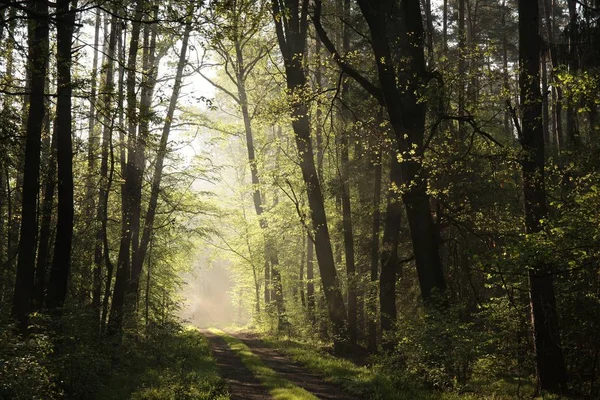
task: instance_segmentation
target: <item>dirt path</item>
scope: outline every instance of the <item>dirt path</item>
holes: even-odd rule
[[[267,400],[272,399],[266,388],[262,386],[259,380],[246,368],[237,354],[232,350],[228,346],[224,339],[207,331],[203,331],[211,346],[214,357],[221,377],[227,381],[231,400]]]
[[[302,388],[323,400],[360,400],[357,398],[344,394],[339,387],[331,383],[325,382],[322,378],[307,371],[300,365],[288,359],[277,351],[266,346],[256,335],[249,333],[236,333],[230,335],[242,340],[263,363],[281,376],[295,385]],[[249,385],[254,391],[257,380],[244,366],[239,358],[228,348],[223,339],[209,333],[207,335],[213,347],[214,354],[220,369],[223,369],[223,377],[229,382],[233,399],[241,398],[233,396],[238,393],[245,399],[269,399],[268,393],[265,397],[251,397],[245,396],[243,391],[249,389]],[[259,395],[258,389],[255,395]]]

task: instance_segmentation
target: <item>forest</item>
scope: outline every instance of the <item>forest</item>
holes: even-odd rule
[[[0,0],[0,399],[214,400],[579,399],[600,399],[600,0]]]

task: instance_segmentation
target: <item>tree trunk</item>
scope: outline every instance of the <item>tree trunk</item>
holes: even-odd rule
[[[103,330],[107,315],[112,279],[113,267],[108,253],[107,238],[108,203],[109,189],[112,182],[108,174],[109,151],[112,152],[112,132],[114,125],[114,111],[113,107],[114,95],[114,65],[116,42],[119,29],[116,15],[111,18],[108,43],[105,79],[102,98],[103,114],[103,124],[101,151],[100,180],[98,191],[98,201],[96,207],[96,220],[94,266],[93,307],[100,319],[100,326]],[[101,301],[102,289],[102,265],[106,264],[106,279],[104,296]],[[100,309],[102,300],[102,311]]]
[[[419,155],[423,150],[426,106],[418,94],[426,77],[423,47],[423,29],[419,0],[406,0],[401,3],[400,13],[406,34],[400,44],[406,59],[399,68],[391,64],[390,41],[386,28],[387,15],[392,4],[371,3],[365,0],[359,0],[360,7],[370,28],[372,46],[375,54],[381,90],[402,159],[401,166],[402,199],[406,209],[413,247],[415,262],[422,296],[426,301],[430,300],[433,291],[445,292],[445,283],[439,251],[439,240],[432,218],[427,191],[427,182],[421,162],[418,157],[411,157],[410,152],[416,150]],[[396,84],[397,80],[406,82],[406,88],[398,88]],[[382,284],[393,275],[384,276],[382,265]],[[395,315],[395,311],[389,310],[388,315]],[[382,304],[382,315],[387,312]],[[399,70],[399,77],[394,73]]]
[[[131,275],[129,284],[127,288],[127,295],[135,300],[135,307],[137,308],[137,297],[139,290],[139,283],[148,243],[142,254],[140,250],[140,239],[141,209],[143,178],[146,161],[145,153],[149,132],[149,125],[152,114],[151,109],[151,104],[154,91],[160,58],[155,55],[158,23],[153,23],[152,25],[146,24],[144,28],[144,37],[143,46],[144,50],[143,65],[144,77],[142,81],[140,105],[139,134],[135,145],[134,158],[135,180],[132,184],[133,188],[131,200],[132,260]],[[153,15],[156,20],[158,13],[158,6],[154,6]]]
[[[132,200],[135,196],[135,188],[133,184],[138,181],[138,171],[135,167],[135,158],[138,115],[136,113],[137,104],[136,85],[136,64],[143,11],[144,1],[138,0],[135,9],[129,48],[126,83],[127,91],[127,111],[128,127],[127,150],[128,156],[126,168],[124,172],[125,181],[122,185],[122,214],[121,235],[112,303],[109,320],[109,334],[116,334],[121,332],[125,302],[125,296],[131,275],[131,261],[132,225],[132,209],[134,205]]]
[[[372,208],[373,212],[371,236],[371,254],[370,275],[371,287],[372,289],[370,294],[368,314],[369,318],[368,323],[368,350],[374,353],[377,349],[377,308],[376,301],[377,295],[376,282],[378,281],[379,253],[379,236],[381,220],[381,214],[380,210],[381,196],[382,164],[381,151],[376,158],[374,168],[374,182]],[[394,223],[399,227],[399,222]]]
[[[67,293],[67,286],[70,272],[74,213],[74,194],[72,150],[72,126],[71,97],[72,93],[71,72],[71,46],[76,16],[77,0],[74,0],[71,8],[72,0],[58,0],[57,5],[58,20],[57,27],[57,84],[58,90],[55,125],[57,145],[58,199],[57,204],[58,210],[56,236],[53,259],[50,272],[46,302],[46,306],[50,309],[60,308],[64,303]]]
[[[347,338],[346,329],[346,307],[344,303],[335,266],[321,186],[315,165],[314,156],[310,134],[310,121],[307,101],[304,94],[304,89],[307,82],[303,65],[306,42],[308,5],[307,0],[286,2],[285,6],[281,0],[272,0],[273,18],[275,24],[280,49],[284,59],[287,88],[292,101],[291,110],[292,124],[296,139],[296,143],[300,157],[300,166],[307,193],[315,240],[315,248],[324,292],[327,302],[328,313],[333,326],[334,346],[336,351],[342,351]],[[284,22],[286,26],[289,30],[283,28]]]
[[[188,23],[185,29],[180,52],[173,89],[164,123],[155,163],[151,191],[149,202],[144,221],[143,232],[138,251],[134,252],[133,257],[132,270],[141,275],[142,268],[154,230],[154,224],[160,191],[165,155],[166,157],[169,136],[182,84],[183,71],[187,61],[187,53],[189,37],[191,30],[191,24]],[[135,284],[135,278],[132,279]]]
[[[55,126],[53,130],[53,136],[50,148],[50,154],[48,158],[48,165],[44,188],[44,192],[42,204],[42,215],[40,224],[39,241],[34,286],[34,308],[39,310],[44,306],[44,297],[46,286],[46,281],[47,269],[50,259],[51,235],[52,231],[51,226],[54,203],[54,197],[56,185],[56,161],[57,131]]]
[[[342,84],[341,94],[342,102],[341,109],[342,125],[340,143],[341,176],[342,186],[341,200],[342,210],[342,220],[347,281],[348,329],[350,345],[355,347],[357,340],[358,333],[357,320],[357,281],[355,259],[353,226],[351,208],[349,176],[349,149],[348,130],[347,125],[350,118],[349,110],[345,104],[348,100],[349,88],[349,81],[345,80]],[[349,28],[344,24],[342,32],[343,52],[347,55],[350,51],[350,35]],[[350,0],[344,0],[343,8],[344,10],[344,19],[349,20],[350,16]]]
[[[35,0],[27,10],[28,18],[28,53],[30,81],[30,99],[29,110],[27,118],[24,172],[23,177],[23,191],[21,213],[21,224],[15,286],[12,308],[12,312],[18,323],[21,331],[25,332],[27,328],[28,318],[31,309],[32,295],[34,283],[35,251],[37,235],[37,199],[39,188],[41,136],[45,112],[44,93],[47,69],[47,60],[49,56],[49,40],[48,5],[45,0]]]
[[[306,250],[307,254],[306,261],[307,266],[306,273],[307,285],[306,283],[307,291],[307,314],[309,322],[314,325],[316,321],[315,316],[315,302],[314,279],[314,245],[313,238],[309,235],[307,235],[307,246]]]
[[[526,0],[519,0],[519,50],[520,72],[519,78],[522,121],[522,132],[520,138],[523,150],[522,168],[526,233],[535,234],[542,231],[541,221],[547,215],[544,181],[544,143],[542,121],[542,100],[540,90],[540,71],[539,66],[540,44],[537,3]],[[539,261],[529,269],[529,282],[531,317],[533,329],[539,387],[544,391],[559,393],[566,391],[566,373],[559,332],[552,271],[543,261]]]

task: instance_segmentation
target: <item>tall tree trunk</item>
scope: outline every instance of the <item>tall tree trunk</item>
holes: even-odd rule
[[[87,225],[90,229],[94,228],[94,235],[97,228],[94,224],[95,214],[95,189],[96,185],[95,180],[97,173],[97,156],[99,145],[99,137],[96,131],[96,126],[97,122],[96,111],[98,60],[98,51],[101,20],[101,10],[96,10],[94,34],[93,57],[92,63],[91,88],[89,100],[90,104],[88,119],[88,143],[87,166],[86,189],[86,221]],[[100,292],[96,291],[97,277],[95,276],[94,259],[95,243],[94,238],[90,235],[89,261],[92,266],[92,308],[98,312],[99,299],[94,296]],[[83,267],[88,269],[87,265]]]
[[[72,94],[71,71],[72,54],[71,47],[76,14],[77,0],[58,0],[57,5],[58,20],[57,27],[57,89],[58,93],[55,124],[57,145],[58,208],[56,238],[46,301],[46,306],[50,309],[60,308],[64,303],[67,293],[67,286],[70,272],[74,214],[74,194],[72,150],[72,125],[71,98]]]
[[[539,58],[540,54],[540,38],[538,30],[538,4],[527,0],[519,0],[519,53],[520,71],[519,78],[522,121],[521,143],[523,150],[522,168],[526,233],[533,234],[541,232],[542,228],[541,221],[547,214],[544,180],[544,143],[542,121],[542,100],[539,86],[540,82]],[[539,387],[545,391],[560,393],[566,390],[566,373],[560,338],[555,300],[555,295],[552,270],[543,261],[539,261],[529,269],[529,281],[530,303]]]
[[[100,319],[100,326],[103,330],[105,324],[112,280],[113,268],[108,252],[108,248],[104,245],[107,241],[108,198],[111,181],[108,174],[109,151],[112,151],[112,132],[114,125],[114,111],[113,107],[114,95],[114,66],[116,42],[119,30],[116,15],[113,15],[111,19],[105,70],[105,80],[103,90],[102,103],[103,111],[100,174],[100,179],[98,191],[98,199],[96,207],[96,223],[95,240],[94,263],[93,308]],[[102,265],[106,265],[106,277],[104,298],[102,298]],[[102,302],[102,311],[100,308]]]
[[[48,164],[45,181],[42,205],[42,215],[40,223],[39,241],[34,286],[34,305],[35,309],[41,309],[44,304],[44,295],[46,287],[46,281],[47,269],[50,259],[51,237],[52,229],[51,227],[54,203],[54,199],[56,184],[56,162],[57,130],[55,125],[53,132],[53,136],[50,148],[50,154],[48,158]]]
[[[578,52],[577,48],[578,38],[578,27],[577,0],[568,0],[569,24],[569,46],[568,63],[569,73],[572,75],[576,75],[578,70]],[[567,134],[569,141],[569,145],[573,147],[577,146],[579,142],[579,134],[577,130],[577,120],[576,107],[573,103],[573,99],[569,99],[566,114]]]
[[[381,255],[381,275],[379,281],[380,317],[381,331],[384,336],[391,330],[396,319],[396,282],[398,270],[398,256],[397,251],[402,213],[400,198],[394,186],[400,187],[401,183],[401,166],[398,161],[396,152],[392,152],[390,162],[390,187],[388,191],[388,196],[385,215],[383,233]],[[383,346],[387,351],[393,349],[393,343],[384,337]]]
[[[469,74],[468,73],[466,59],[468,51],[466,45],[466,31],[465,27],[466,17],[466,13],[465,0],[458,0],[458,79],[459,83],[458,94],[458,113],[461,118],[465,115],[466,87],[466,78]],[[459,129],[459,144],[462,144],[466,138],[465,123],[463,120],[459,119],[458,123]]]
[[[313,238],[309,235],[307,235],[307,268],[306,273],[307,285],[307,314],[309,322],[314,325],[316,321],[315,316],[315,301],[314,278],[314,245]]]
[[[175,80],[162,132],[155,163],[151,190],[149,202],[144,221],[143,232],[138,251],[134,252],[133,257],[132,269],[141,274],[144,261],[145,260],[154,229],[154,224],[160,191],[165,155],[166,157],[169,136],[182,84],[183,72],[186,62],[188,43],[192,25],[188,23],[185,29],[181,47],[179,60],[177,66]]]
[[[279,329],[285,321],[285,314],[283,293],[277,249],[273,239],[268,231],[268,221],[264,215],[260,182],[254,144],[252,121],[250,115],[246,87],[247,71],[241,42],[243,38],[235,37],[235,64],[237,68],[237,74],[236,78],[238,97],[243,119],[246,139],[246,145],[251,175],[251,179],[253,190],[253,200],[255,211],[259,219],[259,223],[264,235],[265,245],[265,258],[268,262],[270,267],[270,278],[272,286],[272,291],[277,311],[279,325]]]
[[[47,59],[49,55],[49,40],[48,5],[45,0],[35,0],[27,10],[28,18],[28,57],[30,69],[30,100],[26,131],[25,159],[23,179],[23,191],[21,213],[21,226],[19,238],[19,247],[14,295],[12,309],[13,314],[18,321],[20,329],[23,333],[27,329],[28,316],[31,310],[32,295],[34,283],[35,253],[37,230],[37,199],[39,188],[41,138],[42,128],[45,113],[44,92],[47,69]]]
[[[427,180],[420,159],[409,156],[415,149],[419,155],[423,150],[426,105],[418,94],[426,77],[423,47],[423,29],[419,0],[404,0],[400,6],[401,24],[406,33],[400,44],[406,59],[399,68],[394,67],[390,53],[390,41],[386,27],[387,16],[395,2],[373,3],[364,0],[359,0],[360,7],[370,28],[372,45],[376,58],[381,91],[402,160],[400,177],[403,189],[402,199],[406,209],[411,236],[415,261],[422,297],[428,302],[434,291],[444,292],[446,288],[439,251],[439,240],[432,217],[427,190]],[[382,266],[381,284],[393,285],[393,282],[386,282]],[[382,303],[382,314],[395,315],[395,311],[385,310]],[[406,87],[398,88],[396,81],[406,82]],[[399,70],[399,76],[394,72]],[[391,274],[389,278],[396,276]]]
[[[125,296],[131,275],[131,256],[132,230],[132,209],[134,205],[132,201],[136,194],[134,184],[138,179],[137,175],[139,171],[135,168],[135,156],[137,137],[137,127],[138,117],[136,112],[137,106],[136,84],[137,58],[141,28],[141,21],[143,13],[144,1],[137,0],[132,27],[127,65],[127,76],[126,80],[127,96],[127,111],[128,127],[127,150],[128,155],[126,168],[124,172],[125,181],[122,185],[122,193],[123,201],[122,214],[121,235],[112,303],[109,320],[109,334],[116,334],[121,332],[125,302]]]
[[[277,33],[279,46],[284,59],[287,88],[292,102],[291,109],[292,125],[295,133],[296,143],[300,157],[300,166],[307,193],[315,240],[315,247],[323,288],[327,303],[328,313],[333,326],[334,346],[338,352],[343,350],[347,339],[346,326],[346,307],[344,303],[335,266],[321,186],[315,165],[314,156],[310,135],[310,121],[307,101],[304,94],[305,86],[307,82],[303,65],[306,44],[307,26],[308,1],[290,1],[272,0],[273,18]]]
[[[557,82],[556,71],[560,66],[558,56],[558,52],[554,36],[554,14],[551,0],[542,0],[543,8],[544,8],[547,32],[547,36],[550,48],[550,53],[553,70],[552,77],[552,81],[556,83]],[[553,132],[556,139],[555,141],[556,145],[559,150],[565,146],[565,140],[563,134],[562,119],[563,92],[559,85],[553,84],[552,99],[553,97],[553,117],[555,132]]]
[[[143,65],[144,77],[142,81],[140,105],[139,132],[135,147],[134,158],[136,174],[131,201],[132,258],[131,277],[127,289],[127,293],[134,301],[137,309],[137,297],[139,290],[139,283],[146,251],[140,255],[140,232],[143,177],[146,161],[145,152],[150,131],[149,126],[152,115],[151,104],[156,82],[156,75],[158,71],[158,63],[161,57],[156,55],[156,46],[158,23],[145,24],[143,46],[144,50]],[[158,19],[158,6],[154,5],[153,10],[154,19]]]
[[[374,353],[377,349],[377,307],[375,299],[377,298],[377,289],[375,285],[378,280],[379,254],[379,236],[381,220],[381,214],[380,210],[381,196],[382,165],[381,154],[379,151],[375,161],[374,170],[374,182],[372,208],[373,212],[371,236],[371,258],[370,271],[371,291],[369,295],[369,306],[368,313],[369,317],[368,324],[368,350]]]
[[[342,210],[342,220],[347,281],[348,328],[350,345],[355,347],[357,340],[358,333],[357,320],[357,281],[355,259],[353,226],[351,208],[349,176],[349,147],[348,130],[347,126],[350,118],[350,114],[346,104],[349,92],[349,81],[345,80],[342,84],[341,96],[342,100],[342,110],[341,114],[342,120],[342,127],[340,143],[341,176],[342,186],[341,200]],[[350,52],[350,34],[348,26],[344,24],[342,32],[343,51],[346,55]],[[350,20],[350,0],[344,0],[343,8],[345,20]]]

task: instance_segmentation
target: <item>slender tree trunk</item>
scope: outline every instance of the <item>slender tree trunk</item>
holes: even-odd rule
[[[420,159],[409,155],[416,149],[418,155],[423,149],[426,105],[418,94],[426,77],[423,47],[423,29],[419,0],[404,0],[400,6],[401,24],[406,31],[401,44],[406,59],[398,69],[392,63],[390,52],[390,41],[386,27],[388,8],[390,4],[372,3],[365,0],[359,0],[360,7],[370,28],[372,46],[376,57],[379,80],[384,101],[396,139],[399,151],[403,158],[400,164],[400,176],[403,189],[402,199],[405,206],[412,241],[414,256],[422,297],[429,302],[434,291],[444,292],[446,288],[439,251],[439,240],[432,217],[427,190],[427,180]],[[388,280],[394,278],[395,274],[384,275],[382,264],[381,286],[388,285],[380,294],[391,293],[394,282]],[[396,311],[390,309],[395,306],[386,301],[381,310],[382,315],[394,316]],[[407,84],[398,89],[397,79]],[[388,231],[399,228],[387,227]],[[395,70],[401,71],[397,77]],[[387,252],[382,248],[382,256]],[[384,327],[382,318],[382,331]],[[386,230],[384,226],[384,238]]]
[[[370,274],[371,288],[368,313],[369,318],[368,323],[368,350],[374,353],[377,349],[377,307],[375,299],[377,298],[377,289],[375,285],[378,280],[379,255],[379,238],[381,219],[380,205],[381,201],[382,160],[381,159],[381,151],[376,158],[374,168],[374,181],[372,206],[373,212],[371,236],[371,255]]]
[[[128,157],[125,172],[125,181],[122,185],[123,206],[122,213],[121,236],[111,310],[109,320],[109,333],[116,334],[121,332],[125,302],[125,296],[131,275],[132,216],[132,210],[135,193],[134,182],[137,182],[139,172],[135,167],[135,156],[137,137],[137,126],[138,118],[136,114],[137,102],[136,87],[137,55],[139,47],[139,41],[143,11],[144,1],[137,0],[132,27],[128,56],[126,85],[127,89],[127,111],[128,127],[127,150]]]
[[[343,103],[348,102],[349,86],[349,81],[347,80],[342,84],[341,95],[343,104],[341,114],[342,120],[342,129],[340,143],[341,176],[342,184],[341,202],[342,208],[342,220],[347,281],[348,328],[350,344],[352,346],[356,345],[358,333],[357,320],[357,281],[355,259],[353,226],[351,208],[349,176],[349,148],[348,129],[347,127],[350,117],[348,108]],[[347,55],[350,51],[350,34],[348,26],[344,25],[342,33],[343,51]],[[350,20],[350,0],[344,0],[343,8],[344,10],[344,19]]]
[[[533,234],[541,232],[542,228],[541,221],[547,214],[544,180],[544,142],[541,116],[542,112],[542,102],[539,84],[540,80],[539,60],[540,52],[540,44],[537,3],[526,0],[519,0],[519,50],[520,72],[519,79],[522,115],[522,124],[521,142],[523,150],[522,168],[526,233]],[[559,393],[566,391],[566,372],[559,331],[552,270],[542,261],[540,261],[529,270],[529,279],[531,318],[533,329],[539,387],[544,391]]]
[[[316,321],[315,316],[315,301],[314,278],[314,245],[313,238],[307,235],[307,269],[306,273],[307,283],[307,314],[309,322],[314,325]]]
[[[136,299],[139,291],[139,283],[146,251],[140,252],[140,236],[142,189],[146,160],[145,154],[149,133],[149,124],[152,116],[151,105],[153,95],[156,84],[156,75],[158,71],[158,63],[162,57],[155,54],[158,24],[154,23],[150,25],[146,24],[144,34],[144,59],[143,63],[144,77],[142,84],[140,107],[139,133],[134,156],[135,160],[136,180],[133,184],[135,192],[131,200],[132,222],[131,226],[132,234],[132,265],[130,282],[127,289],[127,293],[132,299]],[[158,19],[158,6],[154,6],[153,16]],[[137,301],[135,303],[137,309]]]
[[[287,88],[293,102],[291,108],[292,125],[295,133],[296,143],[300,158],[300,166],[307,193],[315,240],[315,248],[324,292],[327,302],[328,313],[333,326],[334,344],[336,351],[342,351],[347,338],[346,329],[346,307],[344,303],[335,266],[321,186],[314,160],[314,156],[310,133],[310,122],[308,106],[303,92],[307,81],[303,65],[306,43],[308,4],[307,0],[286,2],[285,6],[281,0],[272,0],[273,18],[277,33],[279,45],[285,64]],[[286,31],[283,27],[285,21]],[[286,11],[292,11],[290,15]],[[288,32],[287,28],[293,29]]]
[[[175,80],[162,132],[155,163],[151,190],[149,202],[144,221],[143,232],[138,251],[134,252],[133,259],[132,269],[141,273],[144,260],[145,260],[154,229],[154,224],[160,191],[165,155],[166,157],[169,136],[182,84],[183,72],[186,62],[188,43],[191,30],[191,24],[187,23],[182,40],[181,50],[176,72]]]
[[[576,76],[578,69],[578,53],[577,49],[578,35],[578,27],[577,0],[568,0],[569,22],[569,49],[568,60],[569,73]],[[579,143],[579,134],[577,130],[577,122],[576,107],[573,103],[573,99],[569,99],[566,112],[567,134],[570,146],[575,148]]]
[[[21,331],[25,332],[31,307],[34,282],[35,256],[37,229],[37,199],[39,188],[41,133],[45,113],[44,92],[47,69],[47,59],[49,55],[49,40],[48,5],[45,0],[35,0],[27,10],[28,16],[28,55],[30,70],[30,101],[26,131],[27,135],[25,149],[25,165],[23,177],[23,191],[21,213],[21,226],[19,238],[19,247],[14,295],[12,309],[13,314],[17,320]]]
[[[71,98],[72,94],[71,71],[72,54],[71,47],[75,23],[77,0],[58,0],[57,5],[58,18],[57,29],[57,86],[58,92],[55,124],[57,145],[58,208],[56,238],[46,301],[46,306],[50,309],[60,308],[64,303],[67,293],[67,286],[70,272],[74,214],[74,194],[72,150],[72,125]]]
[[[89,100],[90,104],[88,119],[88,143],[87,166],[86,189],[86,222],[88,227],[94,230],[94,235],[97,228],[94,223],[96,207],[95,206],[95,180],[97,173],[97,159],[99,144],[99,138],[96,129],[97,120],[96,113],[97,81],[98,67],[99,41],[101,21],[101,10],[96,10],[95,24],[91,81],[91,88]],[[99,278],[95,274],[94,261],[95,241],[90,234],[89,261],[92,267],[92,310],[99,311],[99,291],[96,290],[96,286],[99,282]],[[89,269],[87,265],[83,268]]]
[[[552,77],[552,81],[556,83],[557,82],[556,71],[559,67],[558,53],[554,35],[554,14],[552,7],[551,0],[543,0],[542,2],[544,7],[548,40],[550,48],[550,53],[553,70]],[[554,84],[552,93],[553,103],[554,128],[557,129],[553,133],[556,138],[555,144],[559,150],[564,147],[565,142],[563,134],[562,121],[562,113],[563,95],[562,90],[559,85]]]
[[[39,241],[34,286],[34,303],[35,309],[41,309],[44,304],[44,295],[46,287],[46,280],[47,270],[50,259],[51,235],[52,231],[51,226],[53,212],[56,183],[56,151],[57,141],[56,137],[57,131],[55,126],[53,130],[53,136],[50,148],[50,154],[48,158],[48,162],[47,173],[45,181],[42,205],[42,215],[40,225]]]
[[[95,240],[94,263],[93,308],[100,319],[100,327],[104,328],[113,273],[107,246],[105,246],[107,239],[107,226],[108,212],[107,208],[110,183],[108,172],[109,153],[112,142],[111,138],[114,125],[114,109],[113,105],[114,93],[114,65],[116,41],[118,33],[117,19],[114,15],[111,19],[105,70],[105,79],[102,100],[103,114],[100,174],[100,179],[98,191],[98,199],[96,207],[96,223]],[[106,263],[106,277],[104,298],[102,300],[102,267]],[[102,301],[102,314],[100,311]]]

